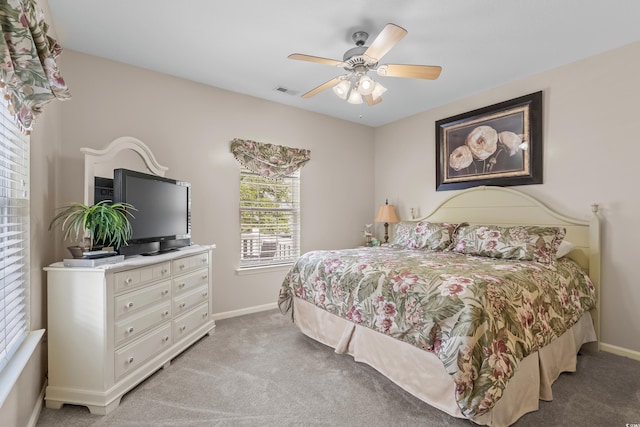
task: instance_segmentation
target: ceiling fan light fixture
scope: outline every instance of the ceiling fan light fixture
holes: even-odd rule
[[[361,76],[358,82],[358,92],[362,95],[368,95],[372,93],[374,89],[375,85],[375,83],[370,77],[365,74]]]
[[[388,90],[385,87],[378,82],[377,83],[376,81],[371,94],[374,100],[375,100],[381,97],[383,93],[384,93]]]
[[[336,95],[337,96],[342,99],[347,99],[347,95],[348,95],[351,84],[349,80],[342,80],[341,82],[334,86],[333,86],[332,90]]]
[[[363,100],[361,95],[358,91],[354,90],[352,90],[348,97],[347,102],[351,104],[362,104]]]
[[[368,74],[375,71],[379,76],[388,77],[414,78],[434,80],[438,78],[442,70],[440,66],[396,64],[379,64],[382,59],[401,39],[407,35],[407,30],[395,24],[388,23],[369,45],[366,46],[368,35],[365,31],[357,31],[353,33],[352,38],[356,45],[344,53],[342,61],[320,57],[296,53],[289,55],[288,58],[324,64],[343,68],[348,74],[336,77],[303,94],[301,98],[309,98],[331,87],[338,97],[353,104],[361,104],[364,100],[370,106],[376,105],[382,101],[382,94],[386,92],[386,88],[371,78]]]

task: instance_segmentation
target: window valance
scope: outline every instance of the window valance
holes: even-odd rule
[[[60,74],[55,60],[62,50],[58,42],[47,34],[49,26],[45,21],[43,11],[34,0],[13,0],[0,2],[0,25],[2,32],[0,43],[0,84],[3,88],[5,98],[10,102],[9,106],[23,132],[27,134],[31,130],[35,117],[42,112],[44,105],[54,99],[65,100],[70,98],[70,93]]]
[[[231,152],[241,165],[253,172],[261,176],[268,178],[279,178],[290,175],[299,169],[310,160],[310,150],[289,147],[258,142],[249,140],[233,139],[231,142]]]

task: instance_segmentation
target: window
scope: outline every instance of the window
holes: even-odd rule
[[[242,167],[240,175],[240,205],[241,247],[240,268],[292,263],[299,255],[299,225],[300,221],[299,190],[300,172],[298,171],[288,177],[273,179],[264,178]]]
[[[29,138],[20,132],[6,105],[0,102],[0,308],[0,371],[5,366],[8,360],[25,338],[29,330],[29,168]]]

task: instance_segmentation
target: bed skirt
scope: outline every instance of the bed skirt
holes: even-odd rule
[[[466,418],[461,412],[455,400],[455,387],[452,377],[446,372],[442,363],[434,354],[380,333],[353,323],[321,309],[306,301],[293,297],[294,322],[304,334],[335,349],[337,353],[350,354],[356,361],[368,364],[406,391],[430,405],[458,418]],[[577,353],[584,343],[597,340],[591,317],[587,312],[571,329],[547,346],[525,358],[508,384],[502,397],[490,412],[473,419],[474,423],[499,427],[511,425],[523,415],[539,409],[539,400],[552,400],[551,386],[562,372],[572,372],[576,371]]]

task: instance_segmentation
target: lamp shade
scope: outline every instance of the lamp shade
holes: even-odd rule
[[[349,80],[342,80],[341,82],[336,85],[332,88],[335,94],[342,99],[347,99],[347,97],[351,84]]]
[[[374,220],[375,222],[394,223],[400,222],[396,214],[394,205],[390,205],[386,203],[380,206],[377,212],[376,216]]]
[[[351,91],[347,99],[347,102],[353,104],[360,104],[363,102],[361,94],[355,90],[351,90]]]
[[[375,83],[370,77],[365,74],[366,75],[362,75],[358,81],[358,92],[363,95],[369,95],[374,91]]]
[[[372,92],[372,96],[374,100],[379,98],[381,97],[383,93],[387,91],[387,89],[378,82],[375,82],[374,87]]]

